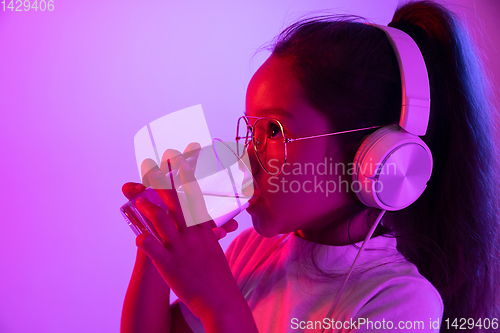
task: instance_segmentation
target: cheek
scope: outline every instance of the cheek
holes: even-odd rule
[[[332,163],[330,157],[325,158],[326,145],[322,144],[320,139],[317,145],[312,142],[296,142],[289,146],[287,164],[279,177],[271,177],[262,170],[255,176],[261,191],[261,200],[255,206],[250,208],[249,212],[255,217],[254,224],[263,233],[268,234],[275,232],[288,232],[300,229],[313,220],[331,210],[342,199],[337,192],[333,191],[327,195],[327,190],[332,190],[334,186],[338,187],[331,175],[318,174],[318,164],[328,165]],[[331,183],[327,189],[327,180]]]
[[[304,214],[315,215],[315,212],[323,212],[328,211],[335,202],[340,200],[345,193],[340,193],[340,181],[344,179],[335,174],[335,162],[334,157],[325,156],[326,144],[308,145],[304,142],[301,146],[297,143],[293,150],[291,148],[289,158],[281,176],[272,181],[272,189],[275,191],[273,200],[286,202],[283,208],[286,214],[303,218],[308,217]],[[307,212],[304,212],[304,207],[306,207]]]
[[[310,211],[316,209],[325,203],[325,194],[317,187],[318,183],[324,189],[324,182],[323,177],[315,175],[293,174],[287,175],[283,174],[278,177],[270,177],[259,183],[261,190],[261,199],[262,209],[267,211],[267,215],[280,220],[288,220],[303,219],[310,215]]]

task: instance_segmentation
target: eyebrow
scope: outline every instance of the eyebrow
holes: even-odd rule
[[[262,108],[264,109],[259,109],[257,113],[259,117],[260,116],[267,116],[268,114],[277,115],[283,116],[292,119],[294,119],[294,116],[283,108]],[[247,116],[246,110],[244,113],[245,116]]]

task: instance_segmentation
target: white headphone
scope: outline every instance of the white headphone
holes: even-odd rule
[[[431,175],[433,162],[430,150],[419,136],[425,135],[428,125],[430,109],[430,93],[428,75],[423,57],[417,45],[410,36],[398,29],[380,25],[370,24],[385,32],[393,48],[397,58],[401,75],[402,97],[401,113],[399,125],[389,125],[377,130],[366,138],[358,149],[354,159],[353,186],[359,199],[367,206],[391,211],[403,209],[413,203],[423,192]]]

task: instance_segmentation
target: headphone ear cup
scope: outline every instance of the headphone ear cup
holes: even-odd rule
[[[418,137],[407,132],[397,125],[390,125],[377,130],[366,138],[359,148],[354,158],[353,183],[353,188],[361,202],[370,207],[393,211],[402,209],[408,206],[418,199],[425,189],[432,172],[432,154],[426,144]]]

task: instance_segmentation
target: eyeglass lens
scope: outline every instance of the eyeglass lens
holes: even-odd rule
[[[251,123],[253,119],[248,119],[249,123],[244,118],[240,118],[238,125],[238,136],[240,143],[244,142],[246,147],[253,141],[255,151],[259,162],[266,172],[272,175],[280,173],[285,160],[285,148],[283,127],[278,120],[270,118],[260,118],[253,121],[253,126]],[[244,151],[238,153],[242,155]]]

